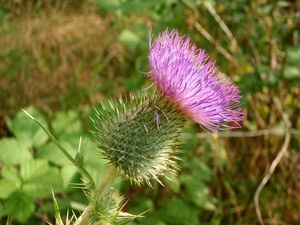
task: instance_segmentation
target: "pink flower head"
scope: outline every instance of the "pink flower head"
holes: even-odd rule
[[[225,76],[217,71],[214,61],[208,58],[203,49],[197,49],[196,45],[191,42],[189,37],[183,37],[178,34],[177,30],[163,32],[159,35],[155,43],[152,44],[152,36],[150,39],[150,52],[149,56],[150,70],[148,75],[158,87],[164,96],[174,103],[183,112],[195,121],[204,127],[210,130],[217,130],[223,128],[233,128],[240,127],[238,122],[242,120],[243,114],[239,107],[241,97],[238,88],[227,80]]]

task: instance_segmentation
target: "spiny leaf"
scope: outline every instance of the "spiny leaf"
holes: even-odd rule
[[[78,148],[77,152],[75,156],[75,162],[78,164],[76,165],[83,166],[84,159],[85,155],[85,151],[81,149],[82,137],[80,137],[79,142]]]
[[[28,118],[23,112],[19,112],[13,120],[9,126],[12,131],[19,140],[26,141],[30,142],[30,148],[31,146],[35,147],[39,147],[43,145],[48,139],[48,137],[46,133],[33,121],[29,119]],[[29,107],[24,110],[33,117],[34,117],[43,123],[46,127],[48,129],[47,125],[46,120],[42,114],[42,113],[33,107]]]
[[[63,221],[62,221],[60,213],[58,204],[54,194],[53,189],[51,189],[52,193],[52,194],[53,199],[54,205],[55,216],[54,214],[56,221],[56,225],[64,225]]]

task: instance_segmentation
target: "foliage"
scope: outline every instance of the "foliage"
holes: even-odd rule
[[[1,152],[0,157],[0,161],[3,166],[1,170],[0,188],[1,208],[1,217],[5,216],[9,216],[20,222],[26,222],[32,215],[35,209],[40,213],[52,213],[52,209],[47,206],[52,201],[45,201],[51,198],[51,188],[57,193],[71,193],[74,191],[70,187],[72,181],[79,182],[76,178],[76,169],[58,149],[53,143],[49,142],[47,134],[36,124],[32,121],[21,111],[12,120],[8,122],[10,129],[14,135],[13,137],[3,138],[0,141]],[[97,180],[104,176],[103,168],[106,162],[95,157],[95,148],[89,136],[83,132],[80,119],[74,111],[68,111],[55,113],[50,123],[53,132],[68,150],[71,155],[75,156],[79,138],[83,136],[83,147],[87,153],[85,162],[88,168],[94,172],[93,175]],[[45,125],[47,124],[43,114],[33,107],[30,107],[25,110],[41,120]],[[65,197],[66,204],[65,207],[70,207],[71,199]],[[63,131],[62,133],[62,127],[69,127]]]

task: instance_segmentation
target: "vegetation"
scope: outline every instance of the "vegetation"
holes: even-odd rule
[[[55,196],[63,221],[73,212],[78,216],[88,204],[88,199],[77,184],[81,182],[81,176],[41,129],[19,109],[24,108],[42,122],[64,146],[72,156],[76,155],[81,136],[81,147],[86,153],[85,165],[97,182],[102,180],[106,173],[106,160],[96,157],[96,147],[89,132],[92,128],[88,118],[92,115],[91,108],[110,96],[119,97],[128,92],[149,86],[144,75],[148,70],[148,48],[150,31],[155,35],[167,28],[178,28],[181,33],[190,35],[198,47],[205,48],[209,55],[217,60],[220,70],[236,82],[242,91],[243,107],[246,117],[240,130],[208,133],[189,120],[185,125],[179,165],[181,172],[171,180],[163,179],[164,187],[157,183],[153,187],[133,186],[127,181],[121,179],[114,187],[128,200],[122,209],[133,214],[144,214],[128,224],[171,225],[226,224],[266,224],[279,225],[300,223],[300,149],[300,49],[299,45],[300,5],[298,1],[239,0],[235,1],[199,0],[80,0],[73,1],[9,0],[0,2],[0,223],[5,224],[9,217],[11,224],[45,224],[49,221],[54,223],[55,211],[51,188]],[[274,162],[278,164],[264,188],[260,192],[256,190]],[[260,204],[255,206],[255,195]],[[284,153],[282,158],[277,157],[279,152]],[[256,214],[259,208],[261,213],[261,218]]]

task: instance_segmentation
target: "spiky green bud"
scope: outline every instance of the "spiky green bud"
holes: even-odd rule
[[[96,131],[93,133],[99,148],[101,149],[101,155],[108,159],[110,163],[121,171],[131,181],[139,185],[144,181],[151,186],[150,180],[155,179],[159,182],[159,177],[165,172],[175,172],[176,168],[175,158],[174,154],[177,148],[180,127],[182,123],[181,118],[176,110],[165,100],[161,98],[157,94],[150,96],[146,93],[133,93],[129,98],[117,100],[112,100],[101,104],[95,111],[97,116],[93,121]]]
[[[95,198],[90,200],[92,206],[91,211],[89,217],[89,224],[104,224],[102,225],[111,224],[120,224],[117,222],[123,222],[135,219],[136,218],[140,217],[139,215],[135,215],[124,212],[122,210],[124,206],[125,202],[122,196],[119,196],[112,188],[103,192],[102,192],[100,196],[92,196],[97,198]]]

